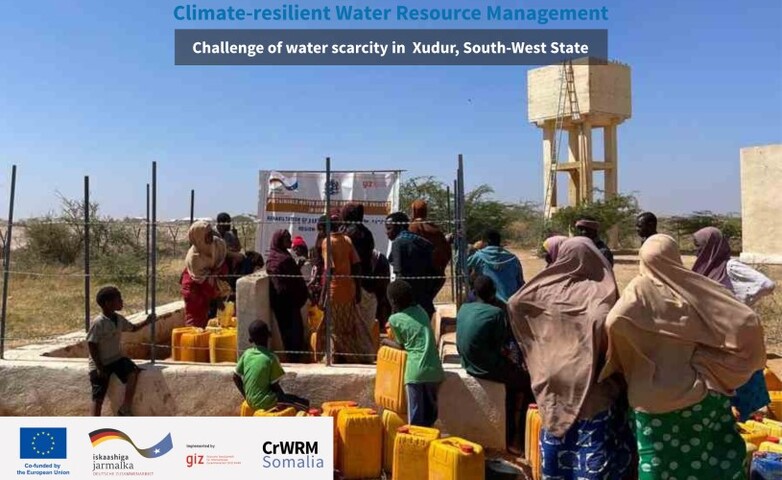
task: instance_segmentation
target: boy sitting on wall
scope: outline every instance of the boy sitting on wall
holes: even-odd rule
[[[92,416],[101,416],[103,401],[108,390],[111,375],[115,374],[122,383],[126,385],[123,403],[117,412],[118,416],[132,416],[131,407],[138,377],[139,369],[131,359],[122,355],[120,342],[121,338],[121,333],[126,331],[133,332],[138,331],[154,321],[155,317],[152,313],[142,322],[138,324],[133,324],[117,312],[123,309],[124,305],[121,293],[118,288],[111,286],[100,288],[95,299],[103,312],[91,322],[87,337],[89,356],[89,376],[92,389]]]
[[[246,350],[240,358],[233,376],[234,382],[247,403],[254,410],[268,410],[274,408],[278,403],[291,405],[301,410],[306,410],[309,406],[309,400],[293,395],[285,394],[278,382],[285,373],[276,355],[267,348],[270,336],[269,325],[257,319],[249,327],[249,339],[255,346]]]

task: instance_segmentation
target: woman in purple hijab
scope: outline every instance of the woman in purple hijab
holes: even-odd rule
[[[705,227],[694,233],[693,237],[696,248],[696,261],[692,270],[720,283],[733,292],[732,285],[727,272],[727,264],[730,259],[731,253],[729,244],[727,240],[722,234],[720,230],[714,227]]]
[[[731,255],[730,248],[728,241],[722,234],[720,230],[714,227],[706,227],[699,230],[693,235],[697,258],[692,270],[720,283],[734,293],[733,285],[728,275],[727,265]],[[747,421],[754,412],[768,405],[771,401],[762,371],[755,372],[746,384],[738,388],[735,396],[731,397],[731,403],[739,413],[739,421]]]
[[[545,252],[545,259],[548,266],[552,265],[556,260],[558,256],[560,245],[570,237],[559,235],[555,235],[546,239],[543,244],[543,248]]]

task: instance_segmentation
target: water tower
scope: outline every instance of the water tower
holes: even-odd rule
[[[617,126],[631,116],[631,86],[629,66],[613,62],[609,63],[593,59],[580,60],[528,70],[528,120],[543,129],[544,196],[544,211],[546,218],[550,218],[557,208],[557,173],[568,173],[568,203],[572,206],[593,201],[594,183],[593,176],[595,171],[604,171],[604,190],[606,199],[617,194],[618,184]],[[594,159],[592,133],[594,129],[603,129],[604,150],[602,158]],[[562,148],[567,148],[567,160],[559,161],[559,153]],[[567,133],[566,145],[562,146],[563,133]]]

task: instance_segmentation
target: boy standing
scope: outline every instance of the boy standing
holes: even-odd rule
[[[293,405],[300,409],[306,409],[310,406],[308,400],[292,395],[285,394],[278,382],[285,373],[276,355],[267,348],[270,332],[268,325],[260,320],[255,320],[249,327],[249,339],[255,346],[246,350],[238,361],[233,377],[234,382],[249,406],[254,410],[267,410],[273,408],[279,403],[284,403]]]
[[[444,373],[434,340],[434,335],[427,312],[416,303],[412,286],[404,280],[396,280],[389,285],[387,294],[393,313],[388,322],[395,341],[384,340],[384,345],[403,349],[408,353],[404,380],[406,385],[408,408],[408,422],[412,425],[431,427],[438,418],[438,392],[440,384],[444,378]]]
[[[134,325],[117,312],[123,309],[124,305],[121,293],[116,287],[108,286],[100,289],[95,299],[103,312],[92,321],[87,337],[89,352],[89,376],[92,389],[92,416],[100,416],[103,402],[107,392],[111,375],[115,374],[126,387],[123,403],[117,412],[118,416],[132,416],[131,407],[136,386],[139,369],[133,361],[127,357],[122,355],[120,342],[121,338],[121,333],[126,331],[133,332],[138,331],[154,321],[155,317],[151,313],[143,322]]]

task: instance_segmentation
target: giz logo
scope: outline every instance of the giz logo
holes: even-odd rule
[[[195,465],[203,465],[203,455],[189,455],[187,456],[186,457],[186,464],[189,469]]]

